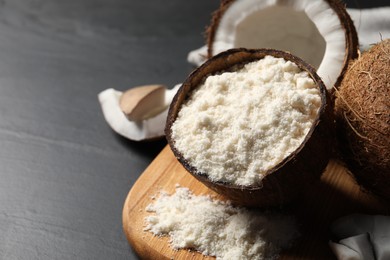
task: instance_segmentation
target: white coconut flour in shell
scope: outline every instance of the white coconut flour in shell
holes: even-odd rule
[[[169,235],[171,246],[175,249],[189,248],[200,252],[205,255],[216,256],[216,260],[247,259],[275,259],[281,250],[290,246],[292,242],[298,235],[296,224],[293,218],[284,215],[271,213],[263,213],[233,206],[226,202],[214,199],[209,196],[195,196],[188,188],[177,187],[175,193],[171,195],[163,192],[145,209],[152,214],[145,217],[146,225],[145,229],[156,235]]]
[[[222,181],[238,185],[251,185],[260,183],[265,176],[267,171],[278,164],[300,146],[313,124],[321,104],[321,99],[318,87],[306,72],[302,71],[292,62],[266,55],[264,59],[246,64],[240,69],[233,72],[227,72],[207,77],[204,83],[194,90],[181,108],[177,118],[172,126],[172,135],[176,147],[189,162],[201,172],[207,174],[211,180]]]

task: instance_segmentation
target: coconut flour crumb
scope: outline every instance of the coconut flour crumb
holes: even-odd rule
[[[164,192],[151,204],[145,209],[152,214],[145,218],[146,224],[145,230],[149,231],[156,235],[169,235],[171,246],[175,249],[187,248],[196,250],[205,255],[216,256],[217,260],[228,259],[272,259],[276,258],[281,249],[289,247],[298,234],[294,219],[289,216],[253,211],[243,208],[233,206],[228,202],[213,199],[209,196],[196,196],[187,188],[177,186],[175,194],[170,195]]]
[[[320,93],[318,88],[307,72],[301,71],[295,63],[267,55],[264,59],[246,64],[240,69],[233,72],[227,72],[207,77],[204,83],[191,93],[188,99],[181,108],[177,118],[172,127],[172,136],[175,141],[175,146],[191,164],[201,172],[208,174],[209,178],[215,181],[222,181],[239,185],[252,185],[260,182],[268,170],[280,162],[300,146],[317,116],[321,101]]]

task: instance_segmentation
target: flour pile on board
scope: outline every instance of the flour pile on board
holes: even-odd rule
[[[234,207],[227,202],[216,200],[208,196],[196,196],[187,188],[177,186],[175,194],[170,195],[164,192],[151,204],[147,206],[146,210],[151,213],[145,218],[146,224],[145,230],[149,231],[156,235],[170,235],[171,246],[175,249],[189,248],[200,252],[205,255],[216,256],[217,259],[273,259],[277,256],[281,249],[289,247],[298,234],[294,220],[289,216],[253,211],[244,208]]]

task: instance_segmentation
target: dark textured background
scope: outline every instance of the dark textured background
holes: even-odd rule
[[[122,231],[121,213],[124,200],[133,183],[164,145],[164,141],[145,143],[134,143],[119,137],[113,133],[104,120],[97,99],[97,93],[111,87],[122,90],[138,85],[160,83],[171,86],[184,80],[192,68],[186,61],[188,51],[201,46],[203,42],[202,33],[210,18],[210,14],[218,5],[218,0],[136,0],[1,0],[0,5],[0,259],[136,259],[135,255],[128,244]],[[385,1],[350,1],[349,7],[389,4]]]

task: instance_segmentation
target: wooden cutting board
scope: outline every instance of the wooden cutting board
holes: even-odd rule
[[[355,183],[344,167],[335,161],[331,161],[319,182],[306,188],[303,197],[289,205],[287,210],[295,215],[300,227],[301,236],[292,248],[281,253],[280,259],[335,259],[328,246],[330,238],[329,229],[331,222],[342,216],[354,213],[377,214],[389,214],[389,208],[373,197],[363,192]],[[176,159],[168,146],[166,146],[139,178],[130,191],[126,199],[123,210],[123,228],[129,242],[138,255],[143,259],[215,259],[211,257],[206,257],[199,253],[187,250],[172,250],[169,245],[169,238],[155,236],[143,230],[144,226],[144,219],[149,213],[145,212],[145,207],[152,202],[152,197],[158,195],[159,191],[163,190],[169,193],[173,193],[177,184],[183,187],[188,187],[195,194],[209,194],[214,195],[218,198],[223,199],[194,178],[184,169]]]

